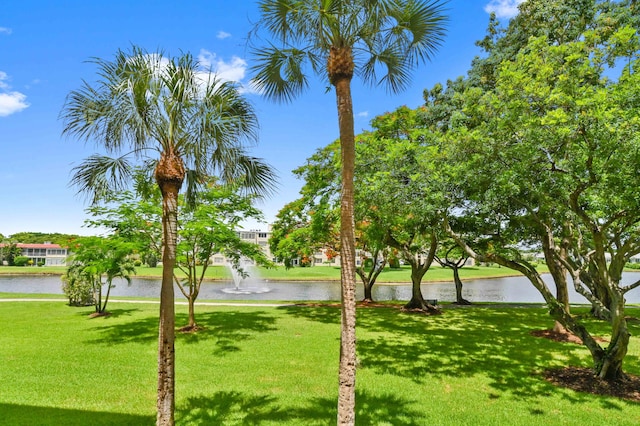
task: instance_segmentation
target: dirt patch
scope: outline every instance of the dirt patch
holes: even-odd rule
[[[544,376],[546,380],[556,385],[577,391],[599,395],[616,397],[622,399],[634,402],[640,402],[640,377],[632,375],[627,375],[621,380],[613,382],[597,378],[592,369],[581,367],[567,367],[559,369],[552,369],[545,371]]]
[[[548,329],[543,330],[535,330],[530,332],[531,335],[537,337],[545,338],[559,342],[569,343],[573,343],[578,345],[582,345],[583,341],[577,336],[567,331],[559,331]],[[607,340],[599,337],[593,337],[598,342],[603,343],[607,343]]]
[[[195,324],[197,325],[191,326],[187,325],[178,329],[179,332],[182,333],[188,334],[189,333],[195,333],[201,330],[203,330],[206,328]]]
[[[561,332],[553,330],[547,329],[545,330],[534,330],[529,333],[533,336],[544,338],[555,341],[560,342],[569,343],[573,343],[579,345],[583,344],[582,340],[577,336],[571,333],[567,332]]]
[[[91,314],[90,313],[89,318],[103,317],[107,317],[111,315],[111,313],[109,312],[95,312]]]

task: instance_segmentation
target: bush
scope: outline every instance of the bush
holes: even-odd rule
[[[88,306],[94,304],[93,290],[91,282],[74,275],[70,275],[67,273],[61,277],[63,283],[62,290],[69,300],[69,305],[74,306]]]
[[[158,262],[158,258],[153,254],[151,253],[147,255],[144,260],[145,262],[148,266],[153,268],[157,266]]]
[[[16,256],[14,259],[14,266],[24,266],[28,265],[31,259],[29,257],[23,256]]]
[[[399,259],[395,257],[393,257],[388,259],[388,264],[390,269],[400,269],[401,266],[400,263]]]

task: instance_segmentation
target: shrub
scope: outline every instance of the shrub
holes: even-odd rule
[[[396,257],[390,257],[388,260],[388,262],[389,268],[394,269],[400,269],[401,266],[400,263],[399,259]]]
[[[61,277],[63,283],[62,286],[62,290],[69,300],[69,305],[74,306],[88,306],[94,304],[93,287],[90,281],[80,276],[68,272]]]
[[[147,255],[144,260],[146,264],[150,267],[156,267],[158,263],[158,259],[155,254],[150,253],[150,254]]]
[[[14,259],[14,266],[24,266],[28,265],[31,260],[29,257],[23,256],[16,256]]]

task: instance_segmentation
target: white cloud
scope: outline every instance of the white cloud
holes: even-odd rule
[[[247,62],[243,59],[236,56],[232,56],[229,62],[218,58],[216,54],[206,50],[207,49],[201,49],[198,58],[199,62],[205,69],[210,70],[213,75],[219,80],[235,82],[239,84],[242,92],[256,92],[256,90],[249,85],[242,81],[246,78],[247,68]],[[207,79],[208,75],[206,76],[203,75],[203,79]]]
[[[365,118],[369,116],[369,115],[368,111],[362,111],[364,112],[357,113],[356,116],[359,117]]]
[[[526,0],[492,0],[485,6],[484,10],[488,13],[495,13],[497,18],[511,18],[518,14],[518,5],[524,2]]]
[[[218,32],[216,36],[219,39],[225,39],[231,37],[231,34],[221,30],[221,31]]]
[[[30,105],[26,102],[26,95],[15,91],[10,91],[10,86],[4,81],[8,79],[8,75],[4,72],[0,71],[0,117],[7,116],[21,111]]]
[[[13,32],[12,31],[10,28],[4,27],[0,27],[0,34],[5,34],[9,35]]]
[[[5,93],[0,93],[0,117],[7,116],[17,112],[19,112],[28,107],[29,105],[26,101],[26,95],[18,92],[7,92]]]

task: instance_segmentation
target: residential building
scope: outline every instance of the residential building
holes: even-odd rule
[[[33,265],[56,266],[65,266],[68,254],[68,250],[57,244],[53,244],[49,242],[46,242],[42,244],[29,244],[17,243],[15,246],[21,250],[21,255],[30,258]],[[1,249],[9,244],[0,244]]]
[[[247,231],[241,230],[243,231],[237,231],[237,233],[243,241],[259,245],[262,250],[268,259],[270,259],[275,262],[275,260],[272,255],[269,246],[269,239],[271,235],[271,231],[253,230]],[[217,254],[213,255],[211,259],[212,264],[217,265],[224,265],[227,261],[224,255],[218,252]]]

